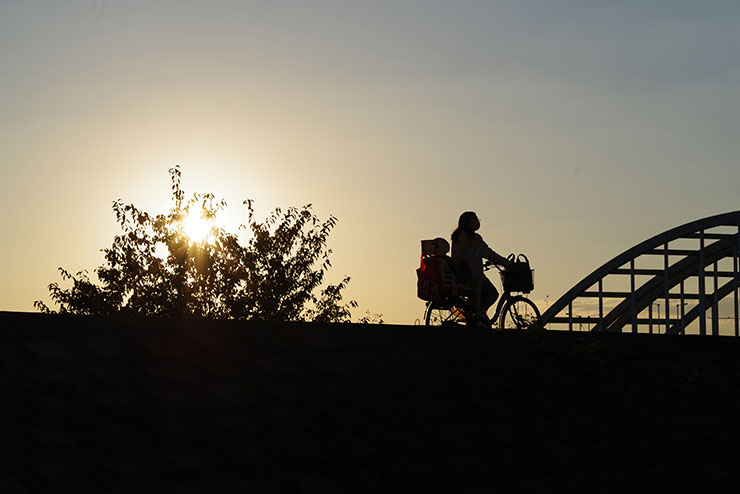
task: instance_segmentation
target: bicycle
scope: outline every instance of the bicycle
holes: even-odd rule
[[[471,300],[472,289],[458,283],[458,293],[441,300],[428,301],[426,305],[424,318],[426,326],[437,325],[448,325],[481,324],[480,318],[476,318]],[[513,295],[511,291],[504,290],[497,303],[493,314],[490,318],[490,327],[493,328],[497,321],[499,329],[537,329],[541,327],[541,315],[536,305],[524,295]],[[496,266],[501,273],[503,279],[507,276],[508,272]],[[489,270],[495,265],[491,263],[486,263],[483,270]]]

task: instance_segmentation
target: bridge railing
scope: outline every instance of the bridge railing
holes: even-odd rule
[[[694,221],[669,230],[644,241],[610,260],[587,276],[549,307],[543,315],[543,322],[549,330],[562,325],[572,332],[577,323],[581,328],[584,323],[593,331],[613,331],[652,332],[656,329],[667,333],[682,334],[698,319],[698,334],[707,335],[707,311],[711,324],[711,334],[720,335],[720,303],[732,294],[733,316],[732,334],[740,336],[738,312],[740,279],[740,210]],[[616,279],[622,280],[620,290],[605,290]],[[594,299],[597,305],[585,316],[580,307],[593,305]],[[695,248],[684,248],[687,242],[694,243]],[[674,304],[676,308],[675,318],[671,313]],[[656,305],[658,310],[657,318],[653,309]],[[661,317],[660,304],[665,308]]]

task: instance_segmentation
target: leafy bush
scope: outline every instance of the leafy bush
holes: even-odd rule
[[[251,234],[246,246],[241,245],[238,236],[210,223],[207,239],[199,241],[189,238],[183,222],[194,214],[211,221],[228,205],[211,194],[195,194],[185,203],[179,166],[170,170],[172,185],[172,207],[168,213],[154,216],[120,200],[114,201],[113,209],[123,233],[116,235],[111,246],[103,250],[105,262],[95,270],[99,283],[92,281],[84,270],[74,275],[59,267],[63,280],[71,280],[73,286],[63,289],[56,281],[48,286],[51,298],[58,307],[56,312],[39,300],[33,304],[39,311],[84,314],[103,314],[122,313],[153,316],[196,316],[219,318],[282,320],[289,321],[301,320],[331,322],[349,321],[356,302],[342,303],[342,293],[351,278],[347,277],[337,284],[324,284],[325,275],[330,265],[327,238],[338,220],[333,216],[322,222],[313,213],[310,204],[300,208],[276,209],[262,222],[255,220],[252,200],[244,201],[248,212],[248,224],[240,226]]]

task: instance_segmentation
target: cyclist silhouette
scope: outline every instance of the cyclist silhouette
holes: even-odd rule
[[[476,231],[480,228],[480,222],[475,212],[470,211],[460,214],[458,226],[451,235],[453,264],[457,281],[469,284],[473,292],[472,303],[478,317],[485,323],[491,324],[486,314],[488,309],[495,303],[499,295],[495,287],[484,274],[483,259],[487,259],[493,263],[508,269],[513,268],[513,263],[491,249]]]

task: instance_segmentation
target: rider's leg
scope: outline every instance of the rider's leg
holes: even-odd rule
[[[483,276],[481,289],[480,302],[480,311],[484,314],[486,314],[488,310],[497,300],[499,295],[497,290],[490,280],[487,277]]]
[[[479,321],[483,322],[487,322],[485,318],[481,319],[481,312],[480,308],[481,304],[482,284],[482,278],[471,280],[470,285],[472,289],[472,293],[470,295],[469,300],[472,311],[471,317],[471,322]]]
[[[493,285],[485,276],[481,276],[473,286],[474,290],[474,295],[471,299],[477,320],[484,325],[489,325],[490,321],[487,315],[487,310],[495,301],[498,297],[498,293]]]

